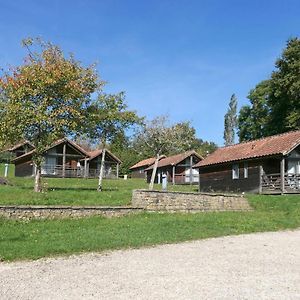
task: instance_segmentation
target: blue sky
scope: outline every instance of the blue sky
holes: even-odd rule
[[[246,0],[220,0],[216,1],[172,0],[138,0],[106,0],[100,1],[68,0],[12,1],[0,0],[0,66],[6,68],[10,65],[20,64],[25,53],[20,44],[21,39],[28,36],[39,36],[61,46],[65,52],[73,52],[76,58],[87,64],[98,62],[98,70],[103,80],[107,81],[105,92],[126,91],[128,106],[149,119],[162,114],[168,114],[173,122],[189,120],[196,129],[198,137],[214,142],[223,145],[223,123],[229,100],[233,92],[237,95],[239,106],[246,104],[248,91],[262,80],[267,78],[274,68],[274,63],[284,47],[287,39],[293,36],[300,36],[300,1],[292,0]]]

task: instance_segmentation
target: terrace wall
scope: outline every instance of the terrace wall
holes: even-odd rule
[[[211,211],[247,211],[252,210],[247,200],[243,196],[239,195],[224,194],[202,193],[171,192],[140,190],[133,190],[132,207],[141,208],[151,211],[188,212]]]

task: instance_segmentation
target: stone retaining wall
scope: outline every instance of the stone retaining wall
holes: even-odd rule
[[[145,209],[149,211],[189,212],[206,211],[245,211],[252,210],[248,202],[244,197],[239,195],[223,194],[201,193],[172,192],[153,191],[144,190],[133,190],[132,206]]]
[[[10,218],[15,219],[44,219],[67,218],[78,218],[99,215],[107,217],[117,217],[135,213],[142,212],[143,210],[142,208],[122,207],[89,207],[67,206],[0,206],[0,217]]]

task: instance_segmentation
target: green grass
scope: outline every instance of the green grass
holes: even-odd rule
[[[291,229],[300,227],[300,197],[296,195],[290,196],[265,196],[251,195],[248,199],[255,210],[251,212],[232,212],[185,214],[172,214],[146,213],[118,218],[111,218],[95,217],[79,219],[19,221],[14,220],[0,219],[0,259],[7,261],[23,259],[36,259],[42,257],[63,254],[79,253],[89,251],[101,251],[125,248],[147,246],[166,243],[171,243],[199,239],[245,233]]]
[[[86,205],[101,205],[108,206],[129,205],[130,203],[133,189],[140,189],[147,188],[148,184],[143,179],[131,179],[125,180],[121,179],[115,180],[108,180],[104,179],[103,184],[103,192],[96,192],[98,179],[56,178],[43,178],[43,185],[46,191],[42,193],[33,193],[33,178],[22,178],[13,176],[13,168],[11,166],[9,180],[12,186],[0,186],[0,205]],[[198,186],[175,186],[169,185],[169,190],[186,191],[196,191]],[[0,164],[0,174],[4,174],[4,166]],[[156,185],[155,189],[161,189],[161,186]]]
[[[289,229],[300,227],[300,195],[275,196],[257,195],[246,195],[255,211],[249,212],[232,212],[185,214],[174,214],[146,213],[117,218],[94,217],[79,219],[19,221],[0,218],[0,260],[7,261],[25,259],[35,259],[46,256],[77,253],[89,251],[101,251],[125,248],[145,246],[236,234]],[[97,180],[73,179],[44,179],[44,183],[47,183],[47,192],[40,194],[33,193],[33,178],[13,178],[13,168],[10,168],[9,179],[13,186],[0,186],[0,204],[13,205],[58,205],[125,205],[130,203],[132,190],[139,188],[147,188],[147,184],[142,180],[104,180],[104,191],[100,193],[96,192]],[[198,187],[192,186],[169,186],[169,190],[195,191]],[[4,172],[3,166],[0,165],[0,177]]]

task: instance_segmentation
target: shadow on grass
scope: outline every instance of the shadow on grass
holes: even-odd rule
[[[55,187],[51,186],[46,189],[48,192],[55,191],[97,191],[97,189],[96,188],[80,187]],[[103,188],[102,191],[119,191],[119,189],[117,188]],[[33,187],[23,186],[17,186],[21,189],[28,190],[33,190]]]

